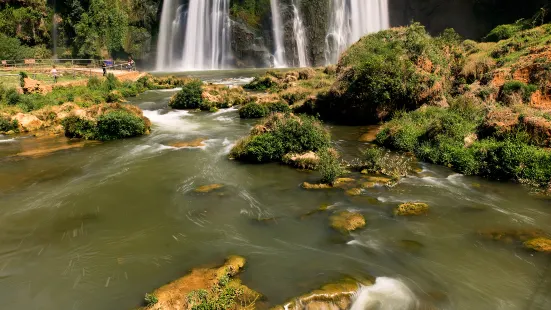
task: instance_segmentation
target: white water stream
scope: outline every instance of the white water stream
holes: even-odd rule
[[[283,43],[284,42],[282,21],[280,9],[279,2],[278,0],[271,0],[270,2],[271,8],[272,22],[274,41],[275,45],[274,58],[274,67],[279,68],[286,67],[285,50]]]

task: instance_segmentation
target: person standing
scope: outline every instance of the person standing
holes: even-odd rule
[[[107,76],[106,75],[107,66],[105,61],[103,61],[102,64],[103,76]]]
[[[51,71],[51,74],[53,78],[55,84],[56,82],[57,84],[58,72],[55,65],[53,65],[53,67]]]

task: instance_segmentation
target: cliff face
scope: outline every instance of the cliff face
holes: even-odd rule
[[[474,39],[480,39],[496,26],[501,24],[512,23],[522,18],[528,18],[534,15],[538,10],[546,5],[551,6],[551,0],[534,0],[526,1],[520,6],[518,0],[389,0],[389,6],[390,22],[392,26],[400,26],[407,25],[414,21],[419,22],[424,25],[430,34],[437,35],[447,28],[452,28],[465,38]],[[330,17],[330,0],[280,0],[281,11],[284,31],[284,42],[287,63],[291,66],[298,66],[298,55],[293,28],[293,4],[299,3],[307,38],[308,60],[311,65],[316,66],[325,64],[325,39]],[[232,38],[232,46],[238,65],[246,66],[263,63],[270,58],[270,51],[274,50],[271,25],[271,14],[265,14],[262,18],[261,30],[249,30],[243,22],[238,26],[242,29],[236,32],[240,34],[245,30],[256,35],[254,40],[243,40],[241,35]],[[262,56],[262,60],[251,60]],[[254,47],[250,43],[255,42]],[[251,52],[252,47],[255,51]]]
[[[511,23],[522,18],[528,18],[535,14],[542,7],[551,3],[551,0],[533,0],[521,2],[517,0],[389,0],[389,6],[391,25],[394,26],[406,25],[412,21],[421,22],[431,34],[437,34],[447,28],[454,28],[458,33],[467,38],[475,39],[479,39],[484,36],[497,25]]]

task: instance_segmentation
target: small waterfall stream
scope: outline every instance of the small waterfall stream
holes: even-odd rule
[[[325,54],[326,60],[326,64],[336,63],[340,54],[349,46],[366,34],[379,31],[390,27],[388,7],[388,0],[331,0],[331,11],[330,23],[326,39],[326,50]]]
[[[280,8],[278,0],[270,0],[271,10],[272,22],[274,41],[275,45],[274,58],[274,66],[277,68],[286,67],[285,50],[283,43],[284,42],[283,35],[283,29]]]
[[[298,67],[305,67],[309,66],[309,62],[307,56],[307,41],[304,24],[302,20],[300,9],[299,10],[300,4],[300,0],[293,0],[293,13],[294,17],[293,20],[293,27],[296,44],[299,64],[298,62]]]
[[[156,70],[161,70],[170,64],[171,59],[170,54],[170,49],[173,30],[173,14],[175,3],[178,1],[172,0],[165,0],[163,4],[161,18],[159,37],[157,45],[157,49]]]

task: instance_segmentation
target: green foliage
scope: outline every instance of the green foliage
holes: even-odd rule
[[[28,78],[28,74],[23,71],[22,71],[19,73],[20,79],[20,86],[23,87],[25,86],[25,80],[23,79]]]
[[[12,131],[12,130],[17,132],[18,130],[18,121],[14,119],[15,120],[10,120],[10,118],[8,117],[0,116],[0,132],[5,132]]]
[[[144,301],[146,306],[148,307],[152,307],[154,305],[158,303],[158,299],[154,294],[146,293],[144,297]]]
[[[64,128],[66,137],[73,138],[95,139],[96,133],[96,124],[93,120],[86,119],[73,115],[71,115],[62,120],[62,124]]]
[[[267,106],[267,107],[270,112],[274,112],[287,113],[291,112],[291,110],[288,104],[284,102],[279,101],[277,102],[268,103]]]
[[[102,86],[102,82],[98,77],[94,76],[93,76],[89,78],[87,83],[87,87],[92,90],[98,90]]]
[[[230,12],[231,16],[242,21],[246,24],[251,28],[255,29],[260,30],[261,22],[262,17],[266,15],[269,12],[270,6],[269,0],[234,0]]]
[[[110,73],[108,73],[104,82],[104,87],[107,91],[111,91],[117,89],[121,84],[120,82],[114,74]]]
[[[196,79],[188,82],[183,85],[181,90],[171,98],[169,104],[172,108],[177,109],[195,109],[199,108],[203,100],[202,97],[202,86],[203,84],[201,80]]]
[[[255,77],[251,82],[243,86],[243,88],[251,90],[261,91],[272,90],[277,90],[279,85],[278,82],[271,76],[267,75],[265,76]]]
[[[251,162],[262,162],[281,161],[284,155],[288,153],[292,153],[301,154],[310,151],[315,152],[327,148],[330,143],[329,135],[316,119],[309,117],[299,117],[289,114],[285,115],[279,114],[273,114],[266,119],[263,126],[271,128],[269,131],[253,134],[249,137],[239,142],[231,151],[230,156],[236,159]]]
[[[523,25],[519,23],[515,24],[512,24],[500,25],[490,31],[486,37],[484,37],[484,41],[491,42],[497,42],[503,40],[508,39],[512,37],[518,32],[524,29]]]
[[[325,148],[319,152],[319,162],[318,169],[322,177],[321,182],[328,184],[333,184],[338,177],[344,174],[345,170],[341,166],[338,156],[337,152],[333,149],[329,149]]]
[[[16,105],[22,101],[22,95],[19,94],[15,88],[10,88],[5,91],[4,96],[3,96],[5,101],[8,105],[12,105],[12,106]]]
[[[266,105],[263,105],[252,102],[245,105],[240,108],[239,111],[240,118],[246,119],[257,118],[261,118],[266,116],[270,111]]]
[[[508,96],[515,94],[520,94],[525,102],[529,102],[532,94],[533,93],[538,90],[538,86],[531,84],[527,84],[520,81],[512,80],[514,81],[508,81],[503,85],[502,90],[502,94]]]
[[[188,305],[188,309],[197,310],[216,310],[233,309],[239,297],[243,295],[243,290],[240,288],[232,284],[230,276],[227,273],[219,278],[217,283],[209,290],[201,289],[195,290],[189,293],[186,299]]]
[[[117,110],[108,112],[99,116],[97,120],[97,126],[95,139],[105,141],[126,138],[139,136],[145,134],[147,130],[145,122],[143,119],[136,115],[124,110]]]
[[[354,124],[374,123],[391,116],[392,111],[403,110],[413,110],[423,104],[441,99],[447,87],[451,64],[453,60],[443,52],[447,46],[458,41],[457,37],[449,31],[444,33],[442,37],[434,39],[428,35],[424,28],[418,24],[414,24],[404,29],[390,29],[366,36],[352,46],[342,56],[338,66],[341,73],[327,97],[319,96],[316,106],[318,112],[324,118]],[[419,66],[424,63],[431,65]]]

